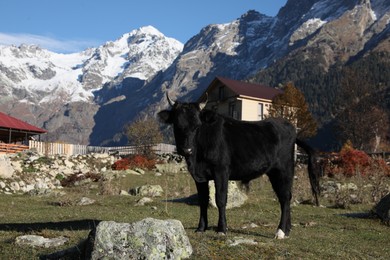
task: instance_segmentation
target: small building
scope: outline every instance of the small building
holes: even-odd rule
[[[33,136],[34,136],[46,133],[47,131],[40,128],[34,126],[18,119],[0,112],[0,152],[13,152],[29,148],[22,144],[28,145],[28,140]]]
[[[206,108],[213,110],[222,115],[231,117],[238,120],[253,121],[263,120],[268,113],[273,97],[284,92],[281,90],[269,87],[263,85],[234,80],[220,77],[216,77],[198,100],[200,102],[205,101],[207,96],[208,100]]]

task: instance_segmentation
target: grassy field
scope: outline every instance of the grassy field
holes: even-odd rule
[[[279,207],[267,178],[259,178],[252,183],[248,202],[240,208],[227,211],[228,231],[227,236],[219,236],[212,230],[217,224],[217,209],[210,210],[209,221],[212,229],[202,234],[194,233],[198,220],[198,207],[172,201],[173,199],[186,197],[195,193],[194,183],[189,175],[184,173],[168,174],[157,177],[151,171],[142,176],[133,176],[119,177],[111,181],[97,185],[69,188],[64,189],[67,195],[38,197],[26,195],[0,195],[0,259],[37,259],[41,256],[75,246],[86,238],[92,227],[102,220],[111,220],[119,222],[135,222],[147,217],[162,219],[178,219],[183,223],[191,242],[194,252],[191,259],[390,259],[389,241],[390,237],[390,228],[377,219],[370,217],[369,213],[374,205],[369,203],[359,204],[352,204],[345,209],[338,207],[328,198],[321,198],[322,208],[306,204],[300,204],[292,206],[292,215],[293,229],[288,239],[282,240],[273,239],[279,219]],[[144,206],[133,206],[140,197],[115,195],[99,195],[103,189],[106,194],[111,190],[126,190],[143,184],[160,184],[165,192],[164,197],[154,198],[152,203]],[[25,234],[34,234],[48,237],[67,236],[70,240],[64,247],[48,249],[24,247],[15,244],[15,238]],[[310,191],[305,178],[299,177],[295,183],[294,200],[298,197],[310,199]],[[241,245],[230,247],[228,241],[238,237],[248,238],[256,241],[257,245]],[[87,206],[76,206],[74,202],[84,196],[95,199],[97,203]]]

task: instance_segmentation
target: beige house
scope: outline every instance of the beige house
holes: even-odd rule
[[[274,97],[279,94],[283,93],[282,91],[277,89],[258,84],[249,83],[220,77],[216,77],[198,100],[200,103],[206,99],[206,92],[208,96],[208,100],[206,108],[213,110],[225,116],[229,116],[239,120],[252,121],[256,121],[264,119],[268,115],[268,111]]]

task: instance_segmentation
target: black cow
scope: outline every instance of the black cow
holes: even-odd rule
[[[228,180],[239,180],[246,184],[263,174],[267,174],[280,203],[281,211],[281,217],[275,238],[281,239],[289,235],[291,227],[290,204],[294,170],[294,148],[295,142],[309,154],[309,176],[313,192],[318,206],[319,182],[319,175],[314,172],[313,150],[303,142],[297,139],[294,126],[285,120],[272,118],[256,122],[249,122],[239,121],[222,116],[212,111],[203,109],[207,103],[186,103],[172,102],[167,95],[168,101],[173,109],[160,111],[158,115],[163,122],[173,125],[174,135],[176,143],[177,152],[185,157],[189,171],[196,183],[200,206],[200,217],[197,232],[204,232],[208,227],[207,213],[209,198],[208,180],[215,180],[216,199],[219,215],[217,231],[226,234],[227,227],[225,214],[227,199]]]

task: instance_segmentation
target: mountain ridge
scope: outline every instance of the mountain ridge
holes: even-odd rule
[[[288,0],[275,17],[267,16],[253,10],[249,11],[230,23],[208,25],[183,45],[166,41],[166,45],[160,50],[152,45],[127,60],[126,56],[131,52],[121,46],[129,45],[135,50],[145,43],[145,38],[131,38],[128,33],[117,39],[122,40],[121,44],[116,45],[109,42],[95,49],[86,50],[84,54],[88,59],[79,62],[73,69],[82,72],[77,79],[88,95],[73,91],[86,100],[75,100],[62,105],[58,99],[48,100],[52,103],[43,110],[50,115],[39,114],[39,107],[30,108],[27,102],[19,102],[15,106],[15,100],[10,100],[6,94],[16,95],[21,100],[38,100],[45,90],[30,94],[27,88],[1,89],[0,109],[14,115],[22,115],[30,121],[55,133],[49,139],[87,143],[95,145],[109,145],[126,144],[125,127],[136,118],[155,115],[157,111],[166,107],[165,93],[169,92],[171,98],[191,101],[196,100],[216,75],[239,80],[250,80],[276,87],[290,80],[295,82],[308,98],[310,108],[323,124],[331,117],[331,113],[325,114],[331,107],[327,102],[332,99],[332,86],[323,86],[319,90],[315,85],[299,84],[312,75],[325,74],[377,50],[390,52],[389,43],[390,0],[309,0]],[[31,72],[42,78],[54,77],[48,64],[40,70],[35,67],[26,67]],[[7,84],[10,78],[1,76],[14,73],[10,67],[3,64],[0,59],[0,84]],[[167,61],[158,69],[154,69],[153,65],[161,59]],[[303,71],[294,67],[298,64],[306,64]],[[323,96],[326,102],[318,102]],[[79,140],[74,136],[82,136]],[[66,92],[61,94],[66,98]],[[154,40],[158,38],[156,33]]]

